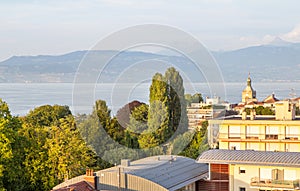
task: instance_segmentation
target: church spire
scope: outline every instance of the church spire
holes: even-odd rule
[[[256,96],[256,91],[252,88],[251,81],[250,72],[249,72],[247,80],[247,85],[245,89],[243,90],[242,95],[242,101],[243,103],[247,103],[253,101],[255,101],[253,102],[257,101]]]
[[[247,86],[250,86],[251,88],[251,83],[250,72],[248,73]]]

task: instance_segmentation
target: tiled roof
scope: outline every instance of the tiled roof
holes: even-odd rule
[[[300,167],[300,152],[277,152],[263,151],[241,150],[220,150],[216,149],[207,151],[200,155],[197,161],[201,163],[209,163],[232,164],[243,164],[258,165],[277,166],[281,166]]]
[[[78,182],[67,186],[62,188],[56,189],[53,191],[71,191],[69,190],[78,191],[93,191],[95,190],[90,184],[85,181],[80,181],[82,182]]]

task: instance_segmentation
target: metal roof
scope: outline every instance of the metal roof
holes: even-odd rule
[[[214,150],[210,150],[203,153],[198,157],[197,161],[200,163],[208,163],[231,164],[243,164],[256,165],[277,166],[281,166],[300,167],[300,152],[278,152],[264,151],[242,150],[220,150],[216,149]]]
[[[162,155],[158,156],[154,156],[141,159],[136,161],[130,162],[130,166],[121,166],[121,165],[107,169],[103,170],[97,172],[97,174],[103,172],[114,172],[118,171],[118,168],[121,168],[121,172],[124,173],[131,174],[136,176],[141,177],[156,183],[162,186],[168,190],[175,190],[181,188],[206,176],[208,171],[208,165],[204,164],[198,163],[193,159],[181,156]]]

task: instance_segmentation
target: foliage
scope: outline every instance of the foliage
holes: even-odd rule
[[[165,76],[167,84],[167,94],[168,102],[167,106],[169,114],[169,127],[172,131],[173,134],[177,129],[181,132],[185,132],[187,130],[188,126],[188,121],[186,108],[186,104],[184,96],[184,93],[183,80],[178,71],[173,67],[170,68],[169,67],[165,73]]]
[[[81,137],[77,128],[76,127],[74,119],[68,107],[55,105],[55,106],[46,105],[37,108],[33,110],[26,116],[22,119],[23,123],[20,133],[23,136],[27,139],[28,143],[27,147],[25,149],[25,158],[23,162],[25,173],[29,180],[28,186],[30,190],[50,190],[52,187],[61,182],[66,178],[70,178],[83,174],[86,168],[94,163],[93,155],[90,149],[86,145],[84,141]]]
[[[208,136],[207,133],[208,122],[206,121],[204,121],[200,130],[194,133],[194,134],[191,140],[190,139],[191,134],[187,134],[185,137],[185,141],[190,140],[189,144],[188,145],[180,154],[181,155],[195,159],[203,152],[209,149],[207,137]],[[190,133],[189,131],[188,133]]]
[[[186,103],[187,106],[191,106],[191,103],[198,103],[203,102],[203,99],[202,94],[198,93],[193,94],[195,95],[187,94],[184,95]]]
[[[147,104],[143,104],[139,106],[135,108],[134,108],[130,116],[130,121],[127,128],[128,131],[134,134],[139,134],[146,130],[147,129],[148,113],[149,107]]]
[[[164,75],[157,73],[152,77],[152,83],[150,87],[150,94],[148,120],[148,127],[140,136],[139,140],[139,144],[141,148],[145,148],[154,147],[166,142],[170,139],[175,132],[179,134],[183,133],[187,130],[188,124],[187,114],[186,109],[186,102],[184,96],[184,90],[182,77],[180,76],[179,72],[175,70],[176,69],[172,67],[168,68]]]
[[[136,108],[144,104],[145,103],[140,102],[135,100],[136,101],[133,101],[125,105],[117,111],[117,113],[116,117],[118,120],[119,124],[121,124],[124,129],[126,129],[128,124],[129,124],[130,120],[130,116],[135,108]]]
[[[24,156],[24,152],[23,145],[26,144],[23,137],[19,136],[18,132],[21,127],[21,124],[18,118],[12,116],[6,103],[0,99],[0,190],[22,190],[26,189],[26,181],[23,175],[23,168],[22,161]]]
[[[153,77],[151,86],[150,87],[150,101],[148,117],[148,127],[140,136],[139,140],[139,144],[141,148],[148,148],[157,146],[161,143],[165,142],[167,137],[171,136],[171,131],[170,131],[168,122],[169,120],[169,115],[167,105],[168,98],[167,89],[167,85],[162,74],[156,73]]]
[[[275,111],[273,110],[269,107],[257,106],[259,107],[256,107],[254,108],[256,113],[256,115],[275,115]],[[251,109],[252,108],[246,108],[245,110],[248,116],[249,114],[250,116]]]

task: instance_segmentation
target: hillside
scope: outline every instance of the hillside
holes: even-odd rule
[[[246,76],[250,71],[255,81],[299,81],[300,65],[300,44],[283,42],[277,39],[276,41],[268,45],[256,46],[246,48],[232,51],[218,52],[212,52],[221,69],[225,81],[232,82],[237,82],[244,81]],[[0,63],[0,82],[8,83],[13,82],[73,82],[77,68],[87,51],[78,51],[62,55],[54,56],[49,55],[31,56],[14,56]],[[203,79],[195,69],[190,61],[182,57],[149,53],[145,52],[123,52],[111,61],[104,74],[107,83],[119,76],[131,63],[138,63],[147,59],[147,64],[155,66],[159,60],[166,63],[171,63],[178,67],[182,68],[189,73],[192,80],[201,82]],[[95,54],[108,55],[114,53],[111,51],[94,51]],[[152,67],[147,67],[144,72],[155,72]],[[134,75],[142,75],[137,68]],[[133,75],[128,81],[135,80]]]

